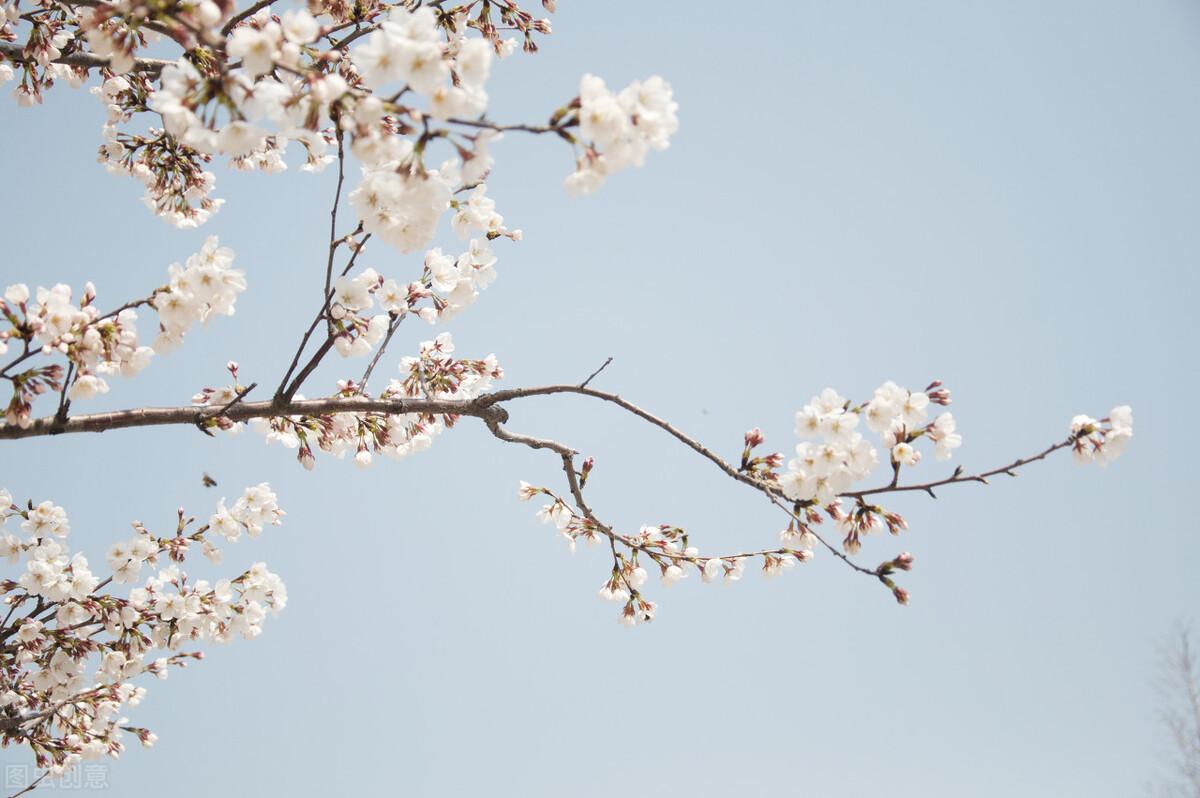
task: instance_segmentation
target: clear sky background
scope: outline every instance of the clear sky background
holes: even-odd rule
[[[108,774],[120,795],[651,795],[1140,796],[1161,772],[1168,741],[1155,715],[1155,650],[1178,622],[1197,618],[1199,548],[1191,441],[1200,229],[1200,8],[1194,2],[598,3],[563,0],[542,53],[499,63],[489,87],[495,119],[539,122],[594,71],[615,87],[657,73],[674,84],[682,126],[670,150],[611,180],[597,196],[568,202],[560,186],[572,159],[562,142],[510,135],[498,145],[492,193],[525,242],[498,244],[500,280],[449,327],[462,354],[498,353],[510,386],[578,381],[613,355],[596,386],[621,392],[733,459],[747,427],[761,425],[770,445],[791,452],[793,413],[825,385],[859,399],[887,378],[915,388],[938,376],[953,390],[966,468],[997,466],[1063,438],[1071,415],[1134,406],[1136,435],[1124,458],[1104,471],[1058,456],[989,487],[969,485],[890,502],[912,525],[903,541],[869,539],[862,560],[871,565],[908,548],[918,557],[907,609],[827,555],[772,582],[752,573],[738,585],[649,585],[661,617],[630,632],[595,595],[610,565],[603,550],[571,553],[515,496],[518,479],[558,486],[555,457],[498,443],[469,419],[424,454],[363,471],[324,457],[311,474],[254,435],[210,440],[185,427],[3,443],[1,483],[18,496],[55,499],[72,513],[72,544],[98,562],[135,517],[165,533],[179,503],[206,517],[219,497],[269,479],[289,514],[283,527],[227,548],[225,565],[192,564],[194,576],[216,577],[263,559],[289,583],[290,607],[256,640],[211,650],[208,661],[156,683],[131,718],[161,735],[155,750],[131,750]],[[273,385],[318,299],[333,174],[219,174],[217,194],[228,204],[205,229],[178,233],[140,207],[135,182],[107,176],[94,161],[103,109],[93,97],[61,88],[39,110],[3,105],[4,284],[96,281],[103,307],[143,294],[213,232],[235,249],[251,283],[235,314],[190,335],[186,346],[94,403],[94,408],[185,403],[200,386],[221,384],[226,359],[241,361],[244,379]],[[555,398],[513,405],[511,429],[556,437],[595,457],[592,505],[613,524],[679,523],[706,552],[773,545],[782,522],[767,504],[655,429],[584,398]],[[419,263],[376,246],[362,260],[389,276],[415,276]],[[405,323],[381,369],[440,330]],[[363,367],[339,361],[307,386],[310,397]],[[953,467],[929,460],[918,473],[936,476]]]

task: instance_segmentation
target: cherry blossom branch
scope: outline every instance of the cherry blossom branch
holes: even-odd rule
[[[584,385],[557,385],[529,388],[504,389],[485,395],[481,399],[499,403],[515,399],[564,393],[571,393],[590,397],[614,404],[623,409],[662,429],[714,464],[733,479],[756,488],[762,488],[762,483],[737,469],[696,440],[688,436],[667,421],[622,398],[618,395],[589,388]]]
[[[75,52],[55,58],[51,62],[71,66],[87,68],[111,68],[112,59],[81,52]],[[134,64],[131,71],[156,76],[167,66],[176,62],[164,59],[139,57],[134,59]],[[26,45],[5,43],[0,43],[0,56],[15,63],[24,64],[37,64],[37,60],[24,55]]]
[[[457,400],[418,398],[400,398],[382,399],[359,397],[331,397],[333,398],[278,401],[243,402],[229,408],[224,417],[236,421],[294,415],[317,416],[341,413],[421,413],[507,419],[507,412],[493,402],[482,401],[484,397],[471,400]],[[0,440],[85,432],[100,433],[112,430],[152,426],[195,425],[204,421],[212,411],[207,408],[185,407],[152,408],[147,407],[75,416],[59,425],[54,417],[38,418],[25,427],[13,424],[0,424]]]
[[[767,555],[795,555],[795,550],[787,548],[776,548],[742,552],[716,557],[700,557],[686,553],[674,552],[640,544],[628,536],[616,532],[609,526],[598,519],[584,497],[574,459],[579,453],[558,441],[511,432],[504,428],[498,418],[486,418],[485,423],[494,436],[503,441],[523,445],[536,450],[549,450],[559,455],[572,499],[576,506],[593,528],[605,535],[614,544],[618,542],[630,549],[644,553],[656,561],[665,560],[693,563],[698,560],[717,559],[731,561],[752,558]],[[826,543],[824,544],[855,570],[874,577],[878,576],[877,572],[859,566]],[[637,591],[631,587],[631,593],[636,597]],[[792,514],[785,506],[783,511]]]
[[[693,438],[689,437],[667,421],[624,399],[618,395],[588,388],[586,382],[580,385],[559,385],[499,390],[481,397],[498,403],[520,398],[565,393],[583,395],[614,404],[665,431],[714,464],[731,478],[774,496],[783,495],[778,487],[754,478],[739,470]],[[867,490],[844,492],[838,495],[848,498],[857,498],[886,493],[922,490],[935,498],[932,488],[966,482],[976,482],[987,484],[987,478],[1001,474],[1016,476],[1015,469],[1042,460],[1055,451],[1071,446],[1087,433],[1081,432],[1073,434],[1063,441],[1054,444],[1036,455],[1018,459],[1009,464],[973,475],[964,475],[960,466],[950,477],[925,483],[908,485],[891,484]]]
[[[856,498],[887,493],[914,491],[923,491],[933,498],[937,498],[932,489],[941,486],[966,482],[978,482],[987,486],[989,477],[1004,474],[1013,477],[1019,476],[1015,472],[1017,468],[1042,460],[1055,451],[1072,446],[1087,433],[1080,432],[1071,434],[1066,440],[1054,444],[1034,456],[1018,459],[1007,465],[972,475],[963,474],[962,466],[957,467],[951,477],[919,484],[899,485],[894,481],[889,485],[867,490],[846,492],[839,495],[850,498]]]
[[[507,418],[507,413],[497,405],[517,399],[566,393],[591,397],[616,405],[666,432],[714,464],[729,477],[775,497],[783,495],[779,488],[742,472],[698,441],[682,432],[672,424],[617,395],[577,385],[552,385],[537,387],[499,390],[468,400],[431,399],[427,398],[373,399],[358,397],[242,403],[221,414],[233,421],[288,415],[319,415],[348,412],[417,413],[445,414],[487,418]],[[140,408],[76,416],[60,424],[52,417],[34,420],[28,427],[0,423],[0,439],[14,439],[75,432],[99,432],[132,427],[195,424],[207,414],[211,417],[211,410],[200,411],[192,407]],[[932,489],[940,486],[968,482],[988,483],[986,478],[1000,474],[1013,474],[1017,468],[1042,460],[1055,451],[1071,446],[1081,436],[1077,433],[1037,454],[979,474],[963,475],[960,468],[950,477],[922,484],[890,486],[842,493],[845,498],[858,498],[884,493],[920,490],[932,494]],[[533,446],[534,439],[516,441],[537,448],[552,448],[549,441]]]

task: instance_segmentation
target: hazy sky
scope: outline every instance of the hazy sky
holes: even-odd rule
[[[213,578],[263,559],[289,583],[290,607],[256,640],[211,650],[206,662],[157,683],[130,719],[160,734],[154,751],[131,750],[107,775],[120,795],[650,795],[1133,796],[1160,774],[1167,741],[1155,717],[1155,649],[1178,621],[1197,618],[1199,548],[1188,407],[1199,386],[1195,358],[1200,218],[1200,8],[1194,2],[604,3],[563,0],[541,54],[499,63],[489,86],[495,119],[537,122],[576,92],[580,74],[593,71],[615,87],[657,73],[671,81],[682,110],[672,149],[612,179],[597,196],[568,202],[560,186],[573,161],[561,142],[510,135],[499,144],[491,194],[525,242],[498,245],[500,279],[450,327],[461,354],[498,354],[510,386],[579,381],[610,355],[615,361],[596,382],[657,412],[732,459],[750,425],[790,453],[793,413],[825,385],[859,399],[887,378],[915,388],[938,376],[953,390],[966,468],[997,466],[1064,437],[1071,416],[1132,404],[1137,428],[1127,455],[1106,470],[1056,457],[1008,480],[889,501],[912,526],[902,541],[870,539],[862,557],[870,566],[907,548],[917,556],[907,609],[827,555],[772,582],[752,572],[738,585],[650,585],[660,619],[630,632],[595,595],[610,565],[603,550],[569,551],[515,496],[518,479],[558,486],[555,457],[501,444],[468,419],[424,454],[363,471],[327,458],[311,474],[252,434],[212,441],[185,427],[3,443],[2,484],[18,496],[55,499],[72,513],[72,544],[96,561],[136,518],[165,533],[179,503],[206,517],[219,497],[269,479],[289,514],[283,527],[228,548],[222,567],[196,561],[188,572]],[[94,162],[103,108],[94,98],[61,88],[38,110],[3,106],[6,250],[0,283],[96,280],[102,307],[144,294],[213,232],[236,251],[251,284],[236,310],[93,405],[183,404],[235,358],[247,379],[273,386],[318,298],[333,174],[219,174],[223,211],[201,231],[175,232],[141,208],[134,182],[110,177]],[[612,524],[679,523],[706,552],[773,545],[782,522],[767,504],[655,429],[588,399],[548,398],[511,406],[513,430],[556,437],[596,458],[591,503]],[[390,276],[416,275],[418,260],[373,247],[363,261]],[[438,331],[405,323],[381,369]],[[305,389],[314,396],[363,365],[336,362]],[[933,477],[953,467],[928,461],[920,470]]]

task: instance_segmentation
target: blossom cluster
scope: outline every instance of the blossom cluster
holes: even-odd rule
[[[828,505],[855,482],[869,476],[881,460],[878,451],[858,430],[861,419],[869,430],[878,434],[889,453],[892,467],[915,466],[922,456],[913,444],[918,438],[927,437],[935,443],[935,456],[940,460],[950,457],[953,449],[961,445],[961,436],[955,432],[955,421],[949,412],[942,413],[930,423],[928,418],[930,404],[949,405],[950,393],[937,380],[924,391],[911,391],[888,381],[876,389],[870,402],[854,407],[833,389],[827,387],[796,414],[796,434],[801,437],[819,437],[819,442],[802,441],[796,448],[796,458],[788,462],[788,470],[778,478],[783,492],[791,500]]]
[[[307,470],[315,466],[314,446],[340,459],[351,454],[359,467],[369,466],[377,453],[393,458],[401,458],[428,448],[436,436],[457,422],[458,415],[423,412],[345,412],[313,416],[303,415],[275,416],[255,421],[253,425],[268,441],[297,451],[297,459]],[[378,397],[382,401],[416,398],[465,400],[475,398],[490,389],[494,380],[502,378],[503,372],[493,354],[481,359],[458,359],[451,356],[455,348],[450,333],[442,333],[434,340],[422,342],[417,355],[403,358],[400,364],[401,378],[391,380]],[[350,399],[357,397],[369,398],[363,386],[351,380],[339,381],[335,396]],[[210,388],[194,397],[196,404],[215,404],[215,397],[223,398],[235,392],[229,387],[222,392]]]
[[[566,187],[571,194],[586,194],[594,192],[607,176],[630,166],[642,166],[649,150],[665,150],[669,145],[669,139],[678,129],[677,109],[670,85],[657,75],[644,81],[635,81],[615,95],[600,78],[586,74],[580,82],[579,105],[579,133],[590,145],[578,160],[576,171],[567,178]]]
[[[0,557],[11,566],[24,565],[18,578],[0,578],[0,597],[6,612],[0,631],[0,745],[28,745],[38,766],[58,775],[82,761],[118,755],[124,750],[123,733],[132,732],[147,746],[157,738],[147,730],[131,726],[123,713],[140,702],[146,691],[130,681],[145,672],[166,679],[168,668],[203,658],[199,652],[179,652],[180,646],[197,642],[220,642],[259,636],[264,618],[285,608],[288,596],[283,582],[260,562],[233,579],[191,581],[180,568],[193,545],[200,545],[209,559],[219,560],[219,552],[208,539],[213,532],[233,542],[243,531],[254,536],[266,525],[278,524],[283,514],[268,484],[248,488],[227,511],[223,501],[209,523],[189,533],[193,521],[180,509],[174,535],[158,537],[137,521],[131,539],[112,545],[106,556],[113,575],[101,581],[82,553],[71,553],[65,542],[71,528],[65,510],[49,501],[18,507],[7,491],[0,490]],[[157,569],[124,597],[102,591],[109,583],[134,584],[144,566]]]
[[[186,332],[196,323],[205,323],[212,317],[218,315],[230,316],[234,314],[237,295],[247,288],[243,271],[230,268],[235,256],[232,249],[220,246],[216,236],[209,236],[200,252],[189,257],[184,265],[173,264],[168,267],[169,281],[166,287],[155,292],[150,302],[160,317],[160,331],[154,345],[155,351],[168,352],[180,344]]]
[[[177,345],[194,322],[206,322],[212,315],[233,315],[237,295],[247,287],[241,271],[230,268],[235,253],[219,246],[216,236],[209,238],[199,252],[189,257],[185,265],[173,264],[168,268],[169,282],[148,297],[104,314],[96,307],[96,289],[90,282],[85,285],[82,297],[75,301],[71,287],[64,284],[31,289],[21,282],[7,287],[0,301],[0,314],[8,326],[0,330],[0,356],[19,340],[24,352],[0,370],[0,376],[13,384],[13,396],[6,410],[6,422],[29,426],[33,399],[46,391],[66,391],[64,399],[85,400],[110,391],[105,376],[117,374],[130,378],[145,368],[156,353],[166,353]],[[159,334],[151,347],[139,340],[136,307],[150,305],[159,317]],[[15,371],[24,361],[37,355],[64,355],[69,366],[66,374],[58,364]]]
[[[36,0],[37,13],[20,14],[15,3],[6,8],[0,39],[28,38],[9,65],[0,53],[0,83],[21,74],[16,96],[23,105],[35,104],[56,78],[81,86],[89,68],[56,63],[74,52],[108,61],[94,92],[108,110],[99,157],[111,172],[133,176],[146,186],[145,203],[163,219],[181,228],[204,224],[223,204],[212,196],[216,178],[208,166],[215,156],[226,156],[232,168],[285,171],[288,143],[298,142],[307,152],[303,170],[318,171],[334,160],[330,147],[348,137],[348,151],[360,160],[364,175],[352,198],[364,228],[406,253],[428,246],[441,215],[455,206],[453,192],[483,183],[494,164],[489,148],[505,127],[485,121],[492,61],[520,49],[537,51],[534,34],[549,34],[551,23],[522,10],[516,2],[441,6],[375,3],[351,7],[340,0],[316,2],[278,12],[269,7],[238,15],[231,2],[156,6],[137,0],[83,5],[70,14],[48,0]],[[644,161],[649,150],[664,150],[679,126],[670,85],[656,76],[612,93],[597,76],[584,76],[578,96],[561,106],[547,125],[510,127],[556,135],[576,148],[576,170],[566,181],[570,193],[591,193],[607,175]],[[185,56],[144,69],[137,53],[164,31],[183,47]],[[428,148],[438,140],[448,145],[450,158],[434,169],[424,165]],[[151,123],[131,128],[132,120],[153,114]]]
[[[480,291],[486,289],[495,280],[497,259],[487,238],[473,238],[464,253],[454,256],[445,254],[440,247],[425,252],[422,276],[415,282],[403,283],[385,277],[370,267],[352,277],[344,276],[335,280],[329,315],[335,349],[345,357],[368,355],[391,328],[411,313],[429,322],[448,321],[477,299]],[[384,313],[368,314],[377,305]]]

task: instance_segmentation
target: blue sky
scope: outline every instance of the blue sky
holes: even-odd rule
[[[311,474],[252,434],[213,441],[184,428],[5,443],[1,483],[18,496],[55,499],[72,513],[72,544],[96,559],[136,519],[165,530],[179,504],[206,515],[218,497],[269,479],[289,514],[283,527],[229,549],[219,570],[198,561],[191,571],[211,577],[263,559],[289,583],[290,607],[255,641],[212,650],[206,662],[156,683],[133,719],[161,736],[153,751],[132,750],[109,771],[109,786],[131,796],[227,793],[584,796],[639,790],[663,795],[1120,796],[1139,794],[1160,774],[1167,742],[1155,716],[1155,648],[1180,620],[1196,619],[1200,530],[1191,509],[1190,399],[1200,387],[1194,357],[1200,190],[1200,10],[1189,2],[795,3],[743,12],[728,4],[562,3],[541,53],[497,64],[489,87],[495,119],[539,122],[593,71],[614,87],[656,73],[673,83],[682,123],[669,151],[611,179],[597,196],[568,202],[560,186],[573,161],[561,142],[510,135],[497,145],[491,193],[524,242],[497,246],[499,280],[449,328],[461,353],[498,354],[511,386],[578,381],[612,355],[597,384],[643,405],[733,459],[749,426],[762,426],[769,446],[791,451],[793,413],[826,385],[859,399],[887,378],[915,388],[938,376],[953,390],[966,468],[994,467],[1061,438],[1072,415],[1132,404],[1136,436],[1123,458],[1105,470],[1055,457],[1005,481],[895,500],[912,527],[903,541],[868,540],[865,563],[913,551],[907,609],[826,555],[772,582],[750,573],[739,585],[653,587],[660,620],[629,632],[594,595],[609,568],[601,550],[573,554],[515,498],[517,480],[558,485],[555,458],[501,444],[466,421],[422,455],[365,470],[324,458]],[[63,87],[38,110],[4,106],[7,250],[1,281],[97,283],[102,305],[142,295],[213,232],[236,251],[251,284],[232,319],[220,318],[134,381],[119,383],[95,407],[182,404],[236,358],[246,379],[272,385],[316,304],[333,174],[218,174],[225,208],[201,231],[173,231],[140,208],[136,184],[108,176],[94,161],[103,106]],[[589,400],[563,396],[511,406],[513,430],[558,438],[597,459],[589,490],[596,511],[616,525],[677,522],[707,551],[772,545],[782,523],[769,506],[655,429]],[[363,263],[399,277],[419,270],[417,260],[374,249]],[[381,370],[437,331],[405,324]],[[306,387],[313,396],[343,375],[334,363]]]

